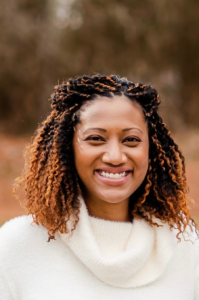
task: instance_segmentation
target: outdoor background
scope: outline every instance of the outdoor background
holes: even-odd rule
[[[53,86],[64,79],[79,75],[100,73],[120,75],[134,81],[149,82],[157,88],[161,96],[162,102],[162,107],[160,112],[184,154],[186,159],[187,177],[190,188],[190,195],[194,198],[196,203],[192,210],[194,217],[199,221],[199,48],[199,0],[175,0],[171,1],[161,0],[122,0],[1,0],[0,21],[0,189],[0,224],[13,217],[24,213],[12,195],[12,186],[15,177],[20,175],[23,164],[23,150],[37,127],[50,111],[49,97],[53,90]]]

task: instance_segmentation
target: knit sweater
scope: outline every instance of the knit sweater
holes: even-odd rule
[[[194,233],[187,233],[184,238],[191,240],[178,242],[176,235],[176,230],[170,230],[168,224],[158,227],[151,227],[145,220],[135,220],[131,223],[109,221],[95,218],[88,215],[87,209],[82,199],[81,204],[79,220],[76,228],[72,234],[56,234],[56,239],[47,242],[48,237],[46,229],[40,225],[32,224],[32,218],[28,216],[18,217],[6,223],[0,230],[0,300],[40,300],[71,299],[80,300],[84,299],[99,300],[103,299],[126,300],[134,299],[139,300],[199,300],[199,242],[196,238]]]

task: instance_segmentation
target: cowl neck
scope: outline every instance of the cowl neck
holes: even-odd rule
[[[133,223],[117,222],[94,218],[89,216],[84,200],[80,197],[80,209],[79,220],[75,230],[70,234],[61,234],[61,238],[70,248],[79,260],[100,280],[109,285],[124,288],[130,288],[142,286],[150,283],[158,279],[164,272],[174,252],[176,241],[174,233],[170,229],[168,224],[163,224],[158,221],[161,227],[151,227],[144,219],[138,220],[134,219]],[[118,239],[118,252],[116,248],[117,243]]]

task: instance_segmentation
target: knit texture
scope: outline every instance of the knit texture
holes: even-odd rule
[[[16,218],[6,223],[0,230],[0,299],[33,300],[70,299],[108,299],[121,300],[123,296],[125,299],[154,300],[158,299],[165,300],[177,299],[182,300],[199,300],[199,243],[193,233],[187,233],[185,238],[192,240],[178,242],[176,238],[176,230],[171,231],[166,223],[159,227],[151,227],[145,220],[135,220],[131,223],[107,221],[89,216],[83,200],[81,200],[80,219],[73,234],[56,234],[56,240],[47,241],[48,237],[46,229],[40,225],[32,224],[32,218],[25,216]]]
[[[127,288],[145,285],[155,280],[161,275],[172,256],[174,249],[174,245],[176,241],[174,233],[170,231],[169,227],[167,224],[158,228],[158,230],[154,230],[148,223],[143,220],[134,220],[133,224],[129,223],[106,221],[88,217],[88,213],[84,201],[81,201],[80,219],[71,239],[66,233],[60,236],[72,250],[75,254],[99,279],[108,284],[119,287]],[[103,249],[109,249],[109,258],[103,255]],[[121,250],[120,253],[115,253],[115,247]],[[101,250],[99,246],[101,243]],[[106,242],[109,246],[107,247]]]

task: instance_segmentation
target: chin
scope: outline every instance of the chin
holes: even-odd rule
[[[125,201],[127,199],[129,199],[131,194],[127,193],[123,194],[125,193],[118,193],[118,191],[113,192],[113,191],[108,192],[110,193],[99,194],[101,195],[96,195],[97,198],[108,203],[116,203],[114,204],[119,203]]]

